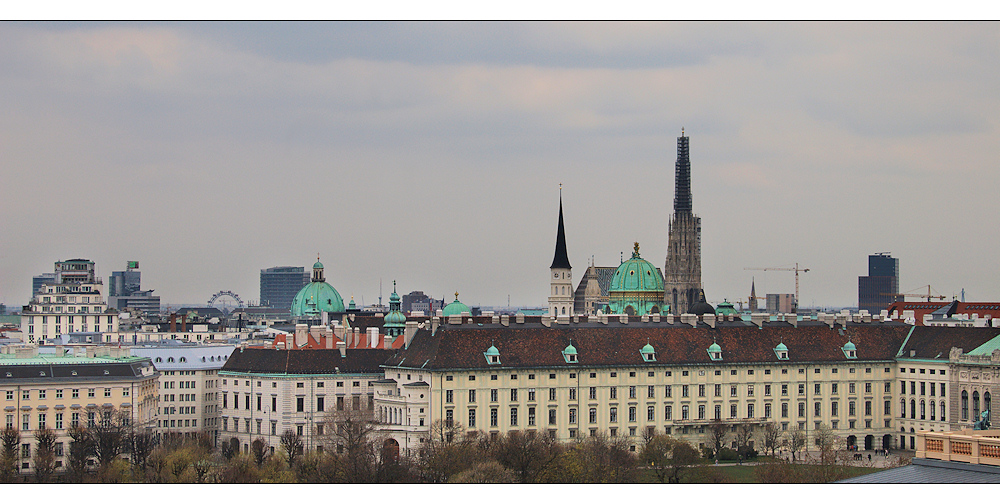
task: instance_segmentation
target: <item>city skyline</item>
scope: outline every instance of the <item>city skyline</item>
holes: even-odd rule
[[[1000,239],[982,216],[1000,214],[997,127],[1000,73],[994,64],[1000,35],[996,23],[9,23],[0,25],[0,94],[10,111],[0,119],[0,149],[4,163],[0,207],[7,229],[0,279],[0,301],[12,307],[27,304],[32,276],[52,271],[53,262],[80,257],[93,260],[104,283],[130,259],[142,263],[143,285],[171,305],[203,302],[222,289],[256,301],[261,269],[284,265],[309,267],[319,252],[329,282],[346,299],[376,303],[381,279],[386,300],[396,279],[401,294],[415,290],[484,305],[545,305],[561,183],[568,255],[579,280],[592,256],[598,266],[615,266],[638,240],[645,259],[662,266],[673,199],[675,148],[682,126],[690,140],[692,210],[702,218],[702,279],[709,302],[746,300],[754,277],[758,295],[794,292],[793,273],[749,271],[745,267],[802,266],[800,306],[856,306],[858,277],[866,275],[868,255],[889,250],[900,262],[900,290],[930,285],[949,298],[964,289],[968,300],[1000,300],[990,251],[1000,248]]]

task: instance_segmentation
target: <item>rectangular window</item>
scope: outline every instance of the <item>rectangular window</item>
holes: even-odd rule
[[[781,414],[782,418],[788,418],[789,414],[788,413],[788,403],[782,403],[781,406]]]
[[[531,426],[535,426],[536,422],[535,407],[529,407],[528,410],[528,425]]]
[[[700,420],[704,420],[705,418],[706,413],[706,409],[704,404],[700,404],[698,407],[698,419]],[[652,412],[652,405],[650,408],[650,412]],[[649,419],[652,420],[652,418]]]
[[[577,422],[577,412],[576,408],[569,408],[569,423],[572,424],[576,424]]]
[[[610,399],[615,400],[617,399],[617,387],[610,387]]]
[[[884,415],[891,415],[891,405],[890,401],[885,401],[884,404]],[[933,408],[932,406],[932,410],[933,412]]]
[[[703,384],[699,384],[698,386],[699,390],[699,394],[698,392],[699,397],[705,397],[706,393],[705,385]],[[649,397],[653,397],[652,395]]]
[[[849,394],[856,394],[856,384],[852,382],[853,383],[849,383]]]
[[[574,402],[577,398],[577,389],[575,388],[570,388],[569,391],[569,400]]]
[[[847,413],[851,416],[856,416],[856,405],[855,401],[849,401],[849,413]]]
[[[360,410],[360,404],[361,400],[360,395],[353,395],[352,398],[352,410]]]
[[[798,395],[804,395],[805,393],[805,384],[798,384]]]
[[[468,391],[468,402],[471,403],[475,403],[476,401],[476,390],[473,389]],[[530,392],[529,395],[531,395]]]
[[[687,420],[690,418],[689,413],[689,406],[687,405],[682,405],[682,409],[681,414],[682,412],[681,419],[683,420]]]
[[[557,410],[553,409],[549,409],[549,417],[548,421],[549,425],[555,425],[557,422]]]
[[[493,427],[497,427],[498,425],[498,408],[491,408],[490,413],[490,426]]]
[[[872,414],[872,401],[865,401],[865,415],[867,416],[871,416]]]
[[[30,425],[29,427],[30,419],[30,414],[23,414],[22,417],[22,426],[21,430],[26,431],[30,430]]]
[[[682,385],[682,397],[689,397],[689,386],[687,385]]]
[[[730,406],[730,418],[736,418],[738,415],[737,408],[737,404],[733,402]]]
[[[490,392],[490,401],[493,402],[498,402],[498,389],[491,389]]]
[[[814,416],[816,417],[820,417],[821,415],[821,403],[819,402],[815,402],[814,405]]]
[[[595,387],[589,387],[589,399],[593,400],[597,399],[597,388]]]
[[[754,403],[749,403],[747,406],[747,418],[754,418],[755,416],[755,407]]]
[[[56,413],[55,416],[55,429],[59,430],[63,429],[63,413]]]
[[[753,397],[754,395],[754,385],[752,384],[748,384],[747,387],[747,393],[748,397]]]
[[[445,393],[445,402],[448,403],[453,403],[453,390],[446,390]]]
[[[770,396],[771,394],[771,384],[765,384],[764,387],[764,395],[766,396]]]
[[[44,389],[42,389],[38,391],[38,399],[46,399],[46,392],[48,392]]]
[[[926,395],[926,382],[921,381],[920,384],[920,395]]]
[[[517,426],[518,424],[518,408],[516,407],[511,407],[510,410],[510,425],[513,426]]]
[[[650,422],[654,421],[655,417],[655,406],[651,405],[650,404],[647,408],[647,421],[651,421]]]
[[[721,384],[715,384],[714,387],[714,396],[717,397],[721,397]]]
[[[296,412],[304,412],[304,399],[303,397],[300,397],[296,398]]]
[[[671,385],[666,385],[665,388],[665,397],[669,398],[672,397],[672,389]]]
[[[325,409],[325,398],[323,397],[318,397],[317,400],[317,412],[323,412]],[[260,397],[258,397],[258,409],[260,409],[259,405],[260,401]]]
[[[514,402],[518,401],[518,389],[511,389],[510,392],[510,402]]]
[[[783,396],[787,396],[788,394],[788,385],[786,384],[782,384],[781,387],[781,395]]]
[[[672,405],[667,404],[669,405],[665,405],[665,420],[672,420]]]
[[[610,423],[615,423],[618,421],[617,416],[617,407],[610,407],[609,414],[609,419]]]
[[[817,395],[821,393],[821,384],[819,383],[814,383],[814,394],[818,394]]]
[[[555,401],[556,399],[556,389],[554,388],[550,388],[549,391],[549,401]]]
[[[628,421],[631,422],[636,422],[636,409],[634,406],[630,406],[629,409],[628,417],[629,417]]]
[[[835,417],[839,415],[839,406],[837,401],[832,401],[831,404],[831,415]]]
[[[652,384],[647,387],[647,397],[650,398],[654,398],[655,396],[655,388]]]
[[[871,382],[866,382],[865,385],[865,393],[867,394],[871,394],[872,392],[872,386]]]
[[[771,403],[765,403],[764,412],[764,417],[767,418],[771,418],[772,414],[772,407]]]
[[[636,387],[634,386],[629,386],[629,398],[631,399],[635,399],[636,397]]]
[[[593,423],[592,424],[597,422],[597,409],[595,408],[589,408],[589,423]]]
[[[730,393],[731,397],[738,397],[738,392],[737,387],[736,385],[731,385],[730,387],[731,389]]]
[[[468,427],[473,428],[476,426],[476,409],[472,408],[470,408],[468,412]]]
[[[932,382],[929,385],[929,395],[931,396],[935,396],[935,387],[936,383]]]
[[[799,402],[798,405],[798,417],[803,418],[801,417],[805,417],[805,406],[806,406],[804,402]]]
[[[832,383],[831,386],[831,393],[833,394],[837,394],[838,392],[838,383]]]

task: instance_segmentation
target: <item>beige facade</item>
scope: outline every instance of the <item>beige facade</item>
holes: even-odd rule
[[[415,376],[410,370],[387,369],[385,378],[400,381],[406,376],[429,381],[427,397],[421,401],[414,395],[419,389],[404,386],[394,395],[376,393],[376,409],[406,407],[402,417],[405,428],[386,426],[402,447],[413,449],[430,434],[429,427],[434,420],[453,421],[472,429],[499,434],[512,430],[536,431],[564,442],[598,434],[627,437],[634,446],[641,446],[643,432],[653,429],[687,440],[695,446],[708,442],[707,426],[716,419],[733,426],[746,422],[756,425],[774,421],[782,431],[799,428],[810,438],[821,423],[846,442],[851,436],[863,445],[866,436],[872,436],[875,448],[881,448],[883,436],[893,433],[893,362],[842,362],[834,363],[793,363],[778,365],[725,365],[711,366],[607,368],[435,371]]]
[[[54,430],[57,436],[56,455],[56,469],[66,466],[69,442],[67,432],[73,425],[90,426],[100,418],[101,411],[113,408],[127,415],[131,425],[138,429],[153,428],[156,423],[158,374],[149,359],[129,356],[126,350],[87,348],[86,353],[59,355],[38,355],[35,348],[26,348],[0,355],[0,398],[3,402],[5,427],[20,429],[23,455],[19,466],[22,472],[32,468],[31,454],[36,450],[34,432],[44,426]]]

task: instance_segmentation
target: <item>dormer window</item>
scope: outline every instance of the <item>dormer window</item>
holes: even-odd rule
[[[484,354],[488,364],[491,365],[501,365],[499,351],[495,345],[492,345]]]
[[[570,343],[562,352],[565,362],[569,364],[573,364],[578,363],[578,353],[576,348]]]
[[[857,359],[856,351],[856,347],[850,339],[842,348],[842,350],[846,358],[851,359]]]
[[[778,360],[789,360],[788,353],[788,348],[781,342],[778,346],[773,349]]]
[[[711,360],[714,361],[721,361],[723,360],[721,347],[717,343],[713,343],[707,350]]]
[[[640,350],[640,354],[645,362],[656,362],[656,353],[654,347],[649,343]]]

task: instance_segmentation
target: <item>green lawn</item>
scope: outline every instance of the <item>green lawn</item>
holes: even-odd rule
[[[760,483],[755,465],[715,466],[710,464],[690,467],[683,471],[681,481],[685,483]],[[820,482],[815,480],[810,481],[811,477],[809,471],[816,471],[819,466],[788,464],[783,466],[796,478],[794,482]],[[853,477],[878,472],[886,468],[857,467],[850,466],[835,468],[842,471],[843,478]],[[654,472],[650,470],[641,470],[639,481],[645,483],[658,483]]]

